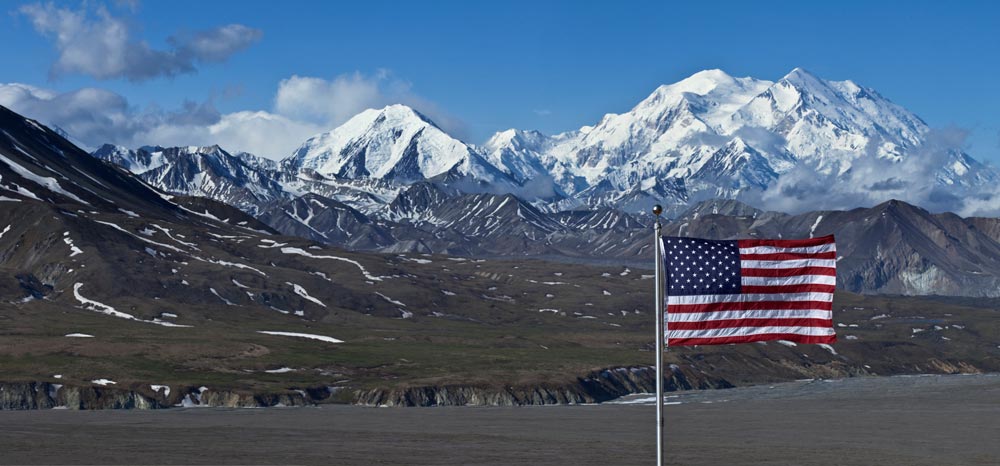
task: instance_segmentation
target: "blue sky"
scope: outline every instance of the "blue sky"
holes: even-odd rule
[[[966,148],[977,158],[1000,164],[1000,95],[994,86],[1000,69],[1000,8],[994,2],[829,2],[684,2],[280,2],[58,2],[32,17],[21,2],[2,3],[9,14],[0,15],[0,58],[4,64],[0,83],[23,83],[63,94],[94,87],[124,98],[119,116],[168,119],[180,114],[185,101],[223,114],[257,110],[279,113],[278,90],[291,76],[320,78],[326,97],[337,100],[359,88],[371,93],[370,98],[328,103],[336,108],[286,113],[290,119],[310,121],[290,138],[339,122],[357,106],[399,100],[419,108],[468,141],[480,143],[496,131],[512,127],[555,133],[594,123],[605,113],[626,111],[660,84],[675,82],[701,69],[720,68],[733,75],[775,80],[798,66],[826,79],[849,79],[874,89],[924,118],[932,127],[960,127],[970,132]],[[137,43],[144,42],[154,51],[185,47],[177,39],[235,23],[253,30],[255,34],[238,39],[219,57],[207,52],[190,52],[179,66],[188,70],[134,80],[82,65],[52,72],[61,54],[53,36],[40,33],[34,20],[51,18],[62,12],[78,13],[80,22],[101,25],[101,7]],[[176,133],[149,131],[136,135],[118,127],[108,137],[173,137]],[[74,129],[88,127],[61,115]]]

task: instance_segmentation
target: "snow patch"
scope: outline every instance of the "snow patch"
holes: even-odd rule
[[[65,232],[63,239],[64,243],[70,247],[71,254],[69,256],[70,258],[83,253],[83,251],[79,248],[74,245],[72,238],[69,237],[69,232]]]
[[[814,233],[816,229],[822,220],[823,219],[823,215],[819,215],[816,219],[810,230],[809,237],[812,238],[814,237]]]
[[[75,298],[81,303],[83,308],[111,316],[145,323],[150,323],[167,327],[192,327],[188,325],[181,325],[163,321],[158,319],[148,320],[139,319],[130,314],[118,311],[111,306],[83,297],[80,293],[83,283],[76,282],[73,289]]]
[[[324,303],[319,300],[315,298],[310,296],[306,290],[302,286],[289,282],[285,283],[293,287],[294,292],[303,298],[314,303],[323,307],[327,307]]]
[[[383,277],[371,275],[363,265],[359,262],[354,260],[336,256],[324,255],[315,255],[300,248],[288,247],[281,248],[281,252],[285,254],[295,254],[317,259],[325,259],[336,260],[350,263],[358,267],[367,279],[375,281],[382,281]]]
[[[210,292],[220,299],[221,300],[227,305],[232,306],[236,306],[236,304],[230,301],[224,297],[219,294],[216,289],[210,287]]]
[[[15,172],[24,178],[29,180],[54,192],[62,195],[78,202],[89,206],[90,204],[77,196],[61,187],[56,179],[39,175],[23,167],[0,153],[0,160],[9,166]]]
[[[171,390],[169,386],[165,385],[150,385],[152,391],[159,393],[162,390],[165,397],[169,397],[170,393]]]
[[[406,307],[407,305],[399,301],[393,299],[379,292],[375,292],[375,294],[379,296],[388,302],[389,302],[396,305]]]
[[[330,343],[343,343],[343,341],[327,336],[312,334],[278,331],[256,331],[258,333],[276,336],[284,336],[318,340]]]

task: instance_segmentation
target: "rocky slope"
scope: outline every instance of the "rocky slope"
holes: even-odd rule
[[[254,215],[259,214],[262,206],[277,199],[290,196],[279,183],[278,173],[275,165],[245,153],[234,156],[217,146],[203,147],[144,147],[134,150],[106,144],[93,152],[93,156],[124,168],[156,188],[168,193],[209,198],[232,205]]]

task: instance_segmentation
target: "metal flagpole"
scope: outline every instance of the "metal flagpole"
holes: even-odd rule
[[[664,365],[665,326],[664,311],[664,264],[662,255],[660,214],[662,214],[662,207],[658,204],[653,207],[655,218],[654,250],[656,262],[655,266],[656,334],[656,404],[657,426],[657,466],[663,466],[665,457],[664,451],[665,443],[663,438],[664,430],[664,407],[663,403],[664,389],[663,369]]]

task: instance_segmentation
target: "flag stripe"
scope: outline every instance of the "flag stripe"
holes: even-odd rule
[[[832,302],[829,300],[818,300],[816,301],[764,301],[726,302],[682,305],[678,304],[670,304],[668,310],[668,314],[683,313],[702,313],[722,311],[753,310],[805,310],[814,309],[832,311]]]
[[[759,254],[782,253],[811,253],[832,252],[836,252],[836,245],[832,243],[822,245],[803,247],[782,247],[766,246],[744,247],[740,247],[739,252],[742,254]]]
[[[757,286],[751,285],[742,287],[743,293],[755,293],[759,294],[770,293],[804,293],[809,292],[834,293],[836,287],[834,285],[816,284],[794,284],[792,285],[764,286]]]
[[[832,320],[832,311],[828,310],[810,309],[763,309],[759,310],[732,310],[694,313],[684,313],[668,312],[668,322],[689,322],[719,320],[740,319],[744,318],[757,319],[806,318]]]
[[[743,277],[785,277],[803,275],[819,275],[836,276],[836,269],[832,267],[799,267],[797,268],[784,268],[780,269],[758,268],[743,268],[741,272]]]
[[[801,253],[797,252],[768,253],[750,254],[745,254],[741,252],[740,256],[742,260],[778,260],[809,259],[836,259],[836,252]]]
[[[768,334],[759,334],[742,336],[711,338],[699,338],[695,337],[685,338],[670,337],[669,344],[673,346],[718,345],[741,343],[747,343],[761,341],[782,340],[805,344],[833,344],[837,342],[836,335],[820,336],[815,336],[811,335],[807,336],[793,333],[772,333]]]
[[[830,235],[817,238],[795,240],[769,239],[748,239],[738,240],[738,247],[742,249],[761,246],[765,246],[785,248],[809,247],[827,244],[834,244],[834,235]]]
[[[703,337],[712,338],[725,337],[744,336],[773,333],[784,334],[796,334],[818,336],[834,335],[833,327],[789,326],[767,326],[765,327],[733,327],[699,330],[677,330],[669,329],[667,332],[671,338],[682,338]]]
[[[741,268],[788,268],[811,267],[828,267],[832,268],[836,266],[835,259],[831,260],[817,259],[804,259],[800,260],[741,260]]]
[[[786,293],[764,294],[738,294],[706,295],[674,296],[668,296],[668,302],[671,306],[675,304],[706,304],[723,302],[726,303],[734,303],[754,301],[830,301],[832,298],[832,293],[809,292],[803,293]]]
[[[742,319],[696,321],[673,322],[669,327],[669,331],[702,330],[753,327],[813,327],[828,328],[832,327],[832,320],[804,318],[746,318]]]
[[[745,276],[741,277],[741,281],[742,285],[768,285],[772,286],[781,285],[804,284],[816,284],[835,285],[836,277],[825,275],[796,275],[798,276],[774,277],[763,277]]]

